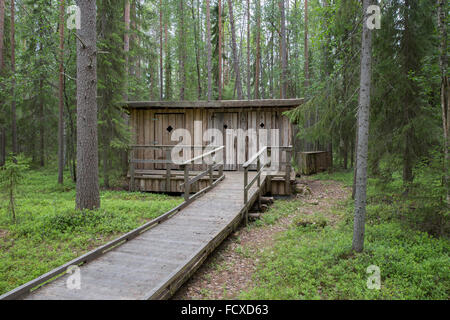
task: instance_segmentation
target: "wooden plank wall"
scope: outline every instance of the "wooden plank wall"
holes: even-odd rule
[[[250,108],[208,109],[204,108],[190,109],[172,109],[131,109],[131,127],[133,138],[133,143],[140,145],[154,145],[156,140],[155,132],[164,131],[169,124],[175,127],[183,126],[191,132],[192,144],[196,145],[198,144],[207,145],[209,141],[203,141],[204,132],[209,128],[214,128],[213,114],[217,112],[226,113],[238,113],[237,123],[238,128],[245,130],[252,129],[258,130],[262,128],[260,124],[264,124],[264,129],[280,129],[279,146],[288,146],[292,145],[293,137],[292,125],[287,117],[281,114],[288,109],[282,108]],[[176,113],[184,113],[184,123],[162,123],[162,121],[155,121],[157,114],[173,114]],[[142,150],[136,150],[135,158],[140,159],[154,159],[162,156],[161,152],[148,149]],[[159,169],[164,169],[165,165],[141,164],[137,164],[136,169],[146,170]],[[192,170],[206,170],[205,166],[199,165],[195,165]],[[280,158],[281,163],[286,161],[286,153],[282,152]],[[191,156],[196,156],[201,154],[202,150],[195,150]],[[201,125],[194,126],[195,121],[201,121]],[[273,143],[269,134],[268,141],[270,146]],[[249,159],[248,150],[245,159]],[[162,145],[161,140],[156,143]],[[188,153],[184,156],[188,159]]]

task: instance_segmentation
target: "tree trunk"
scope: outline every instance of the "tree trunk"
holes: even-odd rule
[[[407,80],[411,86],[409,90],[405,90],[403,101],[404,105],[403,112],[403,125],[407,127],[404,137],[403,164],[403,179],[405,194],[409,193],[409,188],[414,179],[413,173],[414,159],[413,143],[414,135],[414,127],[410,123],[414,113],[412,106],[413,102],[412,95],[415,85],[412,80]],[[405,6],[404,26],[402,38],[403,55],[404,63],[403,67],[405,79],[410,79],[410,74],[411,70],[415,70],[415,64],[413,60],[414,58],[411,54],[411,43],[414,36],[410,24],[415,22],[409,19],[408,11],[413,9],[411,8],[409,0],[405,0],[404,8]]]
[[[273,30],[271,34],[270,47],[270,65],[269,84],[270,98],[273,99],[274,97],[274,33]]]
[[[442,0],[438,0],[438,26],[440,34],[440,56],[441,86],[440,93],[441,101],[442,115],[444,138],[444,166],[443,179],[446,190],[446,198],[447,206],[450,206],[450,176],[449,171],[450,161],[449,146],[450,125],[449,82],[448,78],[447,41],[447,18],[446,1]]]
[[[280,46],[281,66],[282,70],[281,71],[281,99],[285,99],[287,96],[287,59],[286,36],[286,26],[285,9],[285,5],[284,0],[279,0],[279,4],[281,16]]]
[[[131,0],[130,5],[130,20],[129,18],[130,26],[130,51],[133,47],[133,49],[137,46],[136,27],[136,0]],[[137,78],[137,74],[136,71],[137,69],[135,63],[136,57],[133,55],[137,52],[135,51],[132,53],[134,54],[129,57],[129,67],[130,75],[135,78]]]
[[[125,28],[124,35],[124,44],[125,66],[125,79],[124,100],[128,102],[128,88],[129,66],[129,62],[130,40],[130,4],[129,0],[125,0],[124,17]]]
[[[259,99],[260,98],[259,89],[260,69],[261,63],[261,52],[260,45],[261,39],[260,41],[261,35],[261,5],[260,0],[256,0],[256,17],[257,21],[256,34],[256,49],[255,74],[254,95],[255,99]]]
[[[172,84],[171,80],[172,72],[171,58],[170,51],[169,38],[169,34],[168,30],[169,30],[168,20],[169,15],[166,15],[164,25],[164,31],[165,37],[164,36],[165,63],[165,94],[164,99],[169,101],[172,97]]]
[[[304,40],[304,55],[305,59],[304,66],[304,71],[305,83],[304,81],[305,92],[307,92],[310,84],[309,59],[310,61],[309,54],[309,41],[308,20],[309,22],[308,15],[308,0],[305,0],[305,6],[304,21],[305,25]],[[313,126],[315,121],[314,113],[308,112],[307,119],[307,123],[306,127],[309,128]],[[308,151],[316,150],[315,143],[308,141],[306,143],[306,147]]]
[[[162,0],[160,0],[159,6],[160,24],[160,99],[162,102],[163,98],[163,85],[164,87],[163,78],[163,11]]]
[[[11,105],[11,118],[12,140],[12,150],[14,155],[18,155],[17,133],[16,112],[16,108],[15,87],[16,83],[15,66],[15,5],[14,1],[11,1],[11,27],[10,25],[11,31],[11,35],[10,39],[11,43],[11,72],[12,76],[11,93],[12,100]]]
[[[2,166],[5,164],[6,160],[6,129],[4,128],[0,128],[1,132],[0,130],[0,166]]]
[[[211,38],[211,33],[210,12],[210,0],[206,0],[207,30],[207,37],[206,41],[207,47],[207,61],[208,83],[208,92],[207,97],[208,101],[212,101],[212,64],[211,59],[212,59]]]
[[[233,13],[233,9],[232,0],[228,0],[229,14],[230,24],[231,30],[232,44],[233,60],[234,70],[236,78],[236,88],[237,92],[238,100],[243,100],[242,89],[239,61],[237,49],[235,30],[235,25]]]
[[[5,7],[5,0],[0,0],[0,76],[4,75],[3,74],[4,60],[4,51],[3,53],[4,47],[3,45],[4,41],[4,29]],[[0,124],[0,166],[3,166],[5,164],[6,156],[6,132],[4,126],[3,120]],[[3,103],[3,101],[0,101],[0,108]],[[3,90],[3,84],[2,87]]]
[[[344,142],[344,148],[343,152],[344,160],[344,169],[347,170],[348,166],[348,139],[345,139]]]
[[[76,194],[76,208],[80,210],[91,209],[95,209],[100,207],[99,185],[98,178],[98,146],[97,123],[97,51],[96,42],[97,38],[96,31],[96,2],[92,0],[88,1],[76,0],[81,12],[81,29],[77,30],[78,35],[77,48],[77,171]]]
[[[67,139],[68,150],[67,151],[69,155],[69,166],[73,182],[76,182],[76,163],[75,146],[76,142],[75,131],[75,126],[73,117],[73,113],[70,107],[69,101],[66,88],[66,80],[64,77],[64,100],[67,111],[68,118],[69,122],[69,133]]]
[[[250,60],[250,0],[247,0],[247,99],[250,100],[251,98],[251,79]]]
[[[180,89],[180,99],[182,102],[185,98],[186,77],[185,64],[186,55],[185,50],[185,45],[184,24],[184,0],[179,0],[180,2],[180,63],[180,80],[181,84]]]
[[[59,77],[59,109],[58,132],[58,183],[63,184],[64,157],[64,100],[63,96],[64,76],[64,25],[65,5],[65,1],[61,0],[60,7],[60,23],[59,27],[60,39],[60,54]]]
[[[304,68],[305,83],[304,85],[306,90],[309,86],[309,81],[310,83],[309,74],[309,58],[308,33],[308,0],[305,0],[305,18],[304,16],[305,22],[304,43],[304,55],[305,59]]]
[[[3,53],[4,47],[4,28],[5,8],[5,0],[0,0],[0,74],[2,73],[4,65],[4,51]]]
[[[125,26],[124,35],[124,47],[125,65],[125,69],[124,76],[125,74],[124,85],[124,90],[123,95],[124,101],[128,101],[129,99],[128,91],[129,87],[130,62],[129,60],[130,44],[130,0],[126,0],[124,10],[124,22]],[[128,168],[128,151],[124,150],[120,152],[121,156],[121,164],[123,176],[127,174]],[[128,114],[124,113],[121,115],[126,126],[128,126],[129,122],[129,118]]]
[[[44,82],[41,74],[41,78],[39,82],[39,124],[40,146],[40,166],[43,167],[45,166],[45,128],[44,107],[44,99],[43,84]]]
[[[364,245],[365,221],[366,208],[367,174],[368,147],[369,125],[370,103],[371,79],[371,59],[372,35],[366,24],[367,18],[367,10],[370,4],[371,0],[363,0],[363,15],[364,13],[362,39],[361,62],[360,92],[358,114],[358,128],[357,171],[356,184],[355,205],[354,220],[353,249],[357,252],[362,252]]]
[[[196,60],[197,80],[197,88],[198,96],[197,94],[198,99],[201,99],[202,93],[201,78],[200,69],[199,52],[198,37],[197,30],[197,26],[194,7],[194,1],[192,0],[191,5],[191,10],[193,22],[194,32],[194,41]]]
[[[218,0],[218,38],[219,36],[218,43],[218,100],[222,100],[222,40],[222,28],[223,30],[222,23],[222,5],[221,0]]]
[[[324,62],[325,78],[327,81],[330,75],[329,58],[329,56],[331,39],[331,35],[327,35],[326,38],[326,44],[324,47]],[[333,139],[331,136],[330,139],[328,143],[327,149],[331,156],[331,162],[330,164],[332,171],[334,166],[333,161]],[[351,165],[353,168],[353,141],[352,139],[351,152]],[[329,7],[329,0],[325,0],[323,5],[325,9]],[[334,112],[334,108],[332,104],[329,101],[329,106],[332,110],[332,112]]]
[[[109,142],[107,137],[105,137],[105,146],[103,152],[103,173],[104,183],[104,187],[108,189],[110,187],[109,176],[109,155],[108,148]]]

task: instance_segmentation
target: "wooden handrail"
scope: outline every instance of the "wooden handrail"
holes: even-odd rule
[[[263,152],[265,152],[268,148],[269,147],[265,146],[257,153],[253,156],[246,162],[244,163],[243,167],[244,169],[251,165],[251,164],[261,156]]]
[[[190,164],[195,161],[198,160],[202,159],[207,156],[222,150],[224,149],[224,146],[221,146],[211,151],[204,153],[203,154],[188,160],[182,163],[181,165],[186,165]]]
[[[270,151],[270,147],[264,146],[253,156],[243,165],[244,171],[244,195],[245,219],[248,224],[248,192],[252,185],[257,181],[258,191],[258,203],[261,204],[261,175],[265,167],[270,164],[270,160],[261,166],[261,161],[260,157],[267,151]],[[257,160],[257,173],[250,183],[248,183],[248,178],[249,166]]]
[[[211,154],[222,150],[225,146],[211,146],[189,145],[132,145],[132,155],[134,155],[134,151],[139,148],[162,149],[166,149],[166,159],[136,159],[132,157],[129,162],[130,166],[130,190],[133,191],[135,190],[135,164],[166,164],[166,191],[170,193],[170,181],[171,175],[172,165],[179,165],[182,167],[195,161],[203,158]],[[199,156],[184,162],[180,164],[173,162],[171,158],[170,149],[176,148],[193,148],[195,149],[199,148],[212,147],[217,148]],[[220,171],[220,177],[223,172],[223,167]]]
[[[292,146],[283,147],[275,146],[266,146],[262,148],[243,165],[244,171],[244,197],[245,215],[246,223],[248,223],[248,192],[255,182],[259,183],[258,184],[258,198],[259,206],[261,203],[261,176],[263,172],[265,167],[272,165],[270,160],[265,163],[261,166],[261,157],[265,151],[271,151],[272,148],[281,150],[286,151],[286,162],[285,184],[286,192],[290,194],[290,185],[291,163],[291,158]],[[255,177],[249,183],[248,178],[249,166],[257,160],[257,172]]]
[[[189,202],[191,198],[190,193],[190,186],[197,181],[207,175],[209,175],[210,186],[214,185],[213,184],[213,170],[219,170],[219,175],[218,179],[223,179],[224,177],[223,170],[224,166],[223,162],[217,164],[215,161],[213,164],[209,164],[207,170],[198,174],[198,175],[191,179],[189,179],[189,165],[197,160],[202,159],[207,156],[222,150],[224,149],[224,146],[220,146],[215,149],[193,158],[182,163],[180,166],[184,168],[184,190],[185,188],[184,197],[186,202]]]
[[[191,185],[193,184],[202,178],[209,175],[209,183],[211,188],[217,181],[221,181],[225,176],[223,172],[224,167],[224,163],[216,164],[209,164],[207,170],[200,173],[191,179],[189,179],[189,165],[183,165],[184,169],[184,183],[181,185],[184,186],[184,194],[185,202],[189,202],[199,194],[204,191],[201,190],[192,196],[190,194]],[[214,181],[214,177],[212,172],[218,169],[219,174],[215,183]]]

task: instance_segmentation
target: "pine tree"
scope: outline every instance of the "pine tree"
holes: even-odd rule
[[[77,47],[77,171],[76,194],[76,208],[80,210],[91,209],[95,209],[100,207],[100,201],[98,177],[98,148],[97,125],[97,53],[96,2],[91,0],[77,0],[77,4],[81,12],[81,28],[77,32],[78,36]]]
[[[370,4],[371,0],[363,0],[363,13],[365,17],[363,21],[362,46],[361,57],[361,67],[360,92],[358,112],[358,136],[357,163],[358,167],[356,179],[355,211],[354,218],[353,250],[357,252],[362,252],[364,245],[365,221],[366,208],[367,174],[368,150],[369,126],[369,115],[371,87],[372,41],[372,32],[367,25],[367,10]]]

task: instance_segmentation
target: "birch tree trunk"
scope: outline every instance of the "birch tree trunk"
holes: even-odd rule
[[[81,29],[77,31],[78,35],[77,48],[77,172],[76,195],[76,208],[80,210],[88,209],[92,210],[100,207],[100,202],[98,176],[98,147],[97,124],[97,51],[96,43],[97,37],[96,32],[96,1],[92,0],[77,0],[77,4],[81,12]]]
[[[367,8],[369,7],[371,0],[363,0],[363,13],[364,15],[362,39],[361,60],[360,94],[359,98],[358,121],[357,168],[354,221],[353,248],[356,252],[362,252],[364,245],[365,222],[366,208],[367,173],[368,151],[369,123],[370,100],[371,82],[371,59],[372,35],[367,26]]]
[[[231,30],[232,44],[233,60],[234,70],[236,78],[236,88],[237,92],[238,100],[242,100],[243,97],[242,92],[242,87],[241,80],[239,63],[239,59],[237,49],[235,30],[235,24],[234,20],[233,11],[232,0],[228,0],[229,14],[230,24]]]

